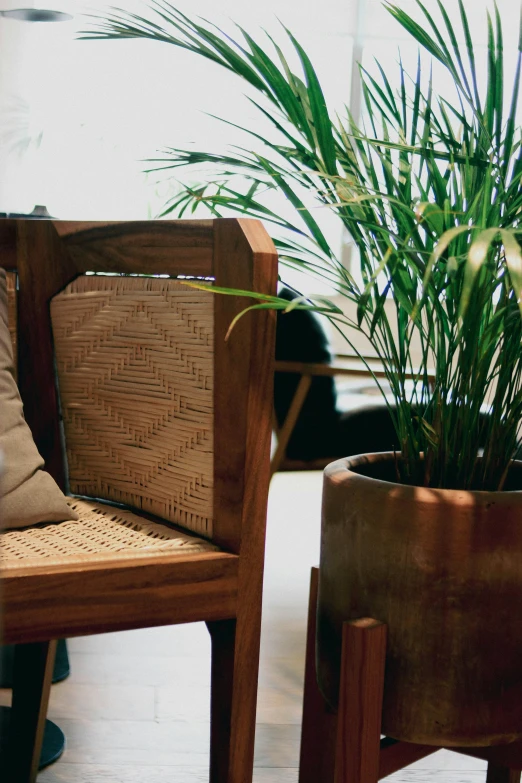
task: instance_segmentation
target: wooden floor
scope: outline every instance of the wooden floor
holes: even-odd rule
[[[81,638],[69,642],[72,676],[53,687],[49,715],[60,725],[67,736],[67,748],[61,760],[40,774],[37,783],[200,783],[208,780],[209,640],[205,626],[199,624]],[[273,480],[270,494],[255,769],[255,783],[296,783],[297,777],[309,568],[318,563],[321,485],[321,473],[278,473]],[[393,780],[417,783],[428,781],[471,783],[485,781],[484,763],[448,752],[440,752],[393,776]],[[9,704],[10,692],[0,690],[0,703]]]

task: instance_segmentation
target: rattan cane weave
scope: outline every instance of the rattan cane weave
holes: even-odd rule
[[[86,275],[78,278],[52,300],[51,311],[61,403],[64,420],[71,494],[108,499],[146,511],[208,537],[212,534],[213,490],[213,294],[192,289],[171,279]]]
[[[95,501],[72,499],[68,503],[78,514],[78,520],[42,526],[4,531],[1,536],[0,565],[3,572],[19,568],[79,563],[112,561],[116,559],[148,557],[164,554],[184,556],[204,552],[218,551],[217,547],[209,542],[174,529],[166,525],[147,520],[129,511]]]

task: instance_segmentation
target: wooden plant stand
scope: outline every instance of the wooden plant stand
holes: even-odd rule
[[[387,630],[386,625],[369,617],[345,623],[343,627],[339,705],[337,714],[329,708],[317,685],[315,654],[317,594],[319,569],[312,567],[306,653],[304,698],[299,773],[299,783],[373,783],[439,750],[444,747],[404,742],[381,736],[381,721]],[[522,764],[522,740],[508,745],[483,747],[447,747],[451,751],[488,761],[486,783],[520,783]]]

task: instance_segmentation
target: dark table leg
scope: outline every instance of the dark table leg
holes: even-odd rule
[[[60,729],[45,718],[47,709],[56,649],[56,641],[22,645],[17,646],[14,665],[13,700],[12,709],[3,709],[1,715],[3,740],[1,760],[2,780],[6,783],[34,783],[38,769],[59,757],[64,748],[64,738]],[[41,754],[44,735],[48,741],[45,759]]]

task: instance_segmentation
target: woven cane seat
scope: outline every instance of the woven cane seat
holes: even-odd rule
[[[169,525],[151,521],[130,511],[96,501],[69,498],[69,505],[79,516],[79,520],[5,531],[1,536],[0,563],[2,570],[40,566],[102,562],[125,559],[148,558],[163,554],[184,556],[209,552],[220,552],[216,546],[205,540],[178,530]]]

